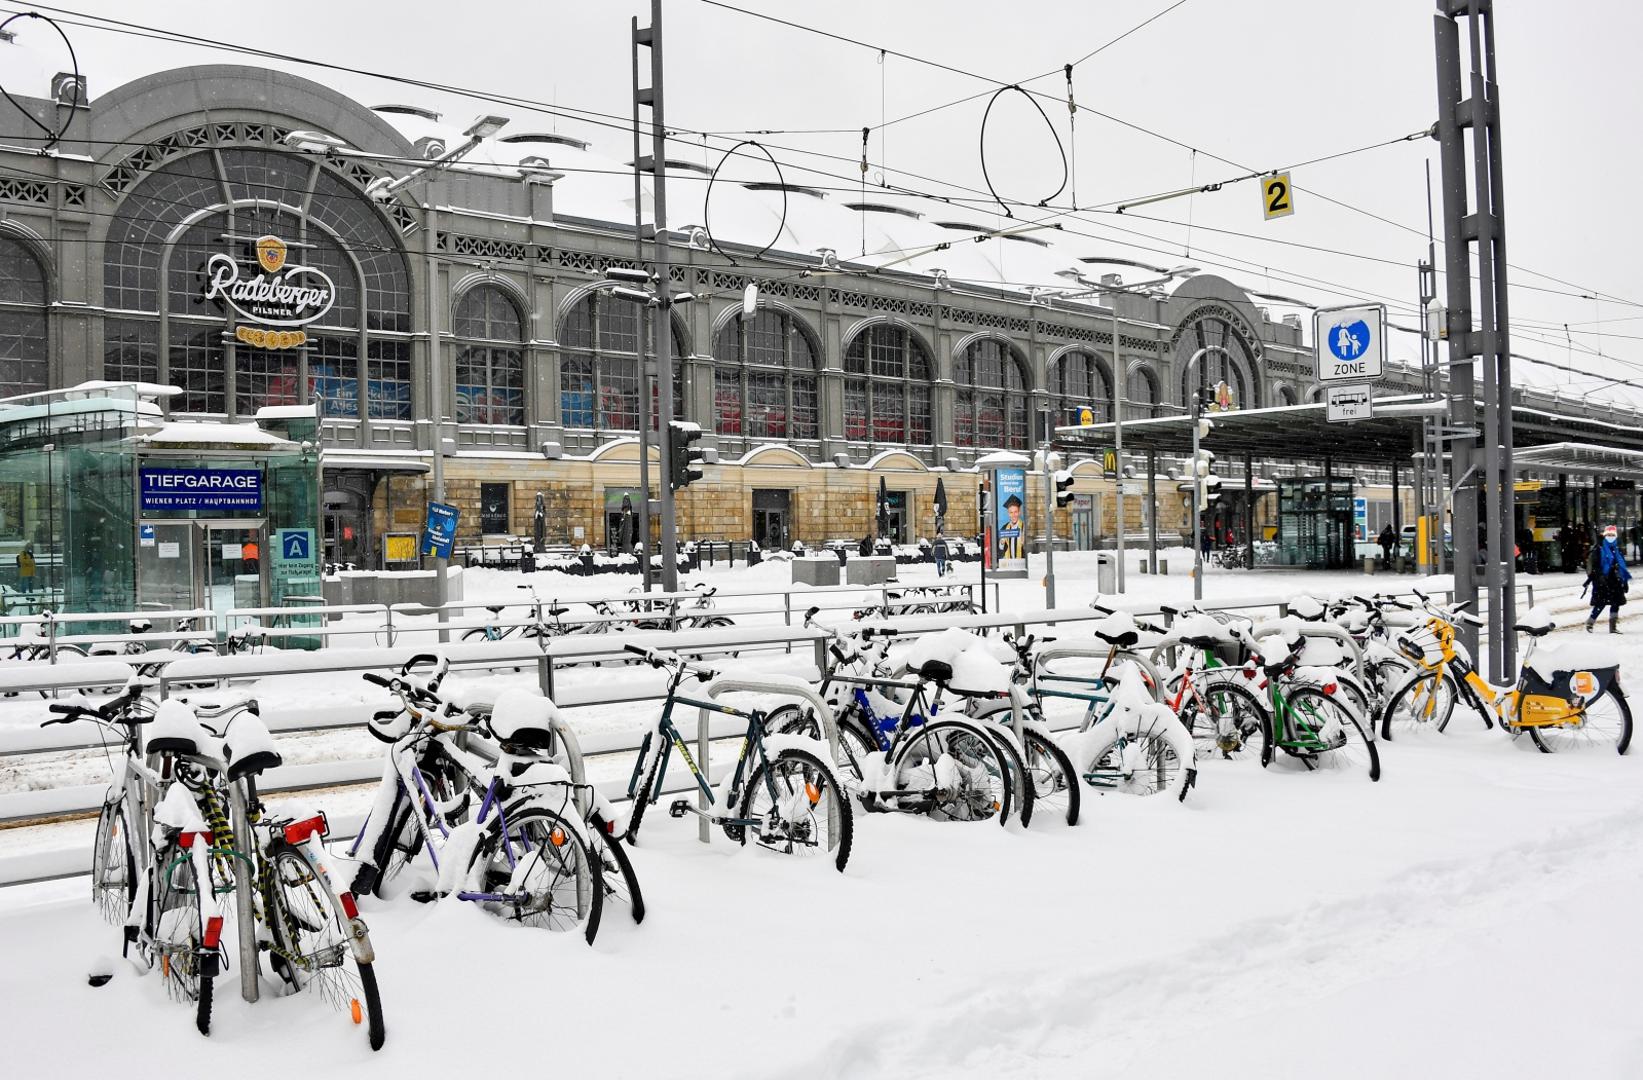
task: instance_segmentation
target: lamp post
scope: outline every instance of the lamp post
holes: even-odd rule
[[[610,267],[605,271],[610,294],[613,298],[641,305],[653,311],[656,322],[657,360],[659,367],[671,372],[671,311],[674,306],[695,301],[690,292],[670,293],[661,278],[641,269]],[[660,481],[662,581],[663,592],[673,593],[678,590],[676,515],[667,434],[668,424],[660,424],[658,442],[662,453]],[[671,419],[671,379],[659,380],[659,411],[664,421]],[[643,437],[649,429],[650,403],[647,391],[641,404],[641,463],[646,466],[648,456]],[[648,518],[649,493],[646,489],[644,514]],[[647,573],[645,588],[650,589]]]
[[[1086,288],[1086,292],[1063,295],[1061,299],[1074,299],[1085,296],[1104,295],[1110,298],[1112,357],[1110,368],[1113,414],[1114,452],[1118,465],[1118,474],[1115,480],[1116,589],[1120,593],[1125,592],[1126,534],[1126,506],[1123,485],[1123,411],[1126,379],[1120,355],[1120,336],[1117,294],[1134,292],[1178,279],[1188,278],[1199,271],[1198,267],[1182,266],[1166,269],[1134,264],[1159,273],[1161,277],[1139,283],[1111,285],[1089,279],[1077,268],[1057,272],[1057,276],[1069,278]]]

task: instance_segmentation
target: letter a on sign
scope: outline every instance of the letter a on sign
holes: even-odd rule
[[[1264,177],[1261,185],[1263,213],[1266,220],[1288,216],[1294,212],[1293,190],[1289,173],[1283,172]]]

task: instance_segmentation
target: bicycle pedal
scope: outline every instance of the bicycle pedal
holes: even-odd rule
[[[673,818],[681,818],[691,811],[688,800],[680,798],[673,801],[669,807],[669,815]]]
[[[439,898],[439,894],[430,890],[414,890],[409,893],[409,898],[418,903],[425,904],[436,902]]]

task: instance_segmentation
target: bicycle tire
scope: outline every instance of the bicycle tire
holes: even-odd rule
[[[646,911],[642,890],[630,858],[620,840],[606,832],[606,823],[596,810],[590,817],[594,843],[600,852],[602,880],[607,899],[613,898],[627,907],[635,925],[643,922]]]
[[[1590,729],[1601,735],[1612,729],[1609,724],[1590,725],[1583,719],[1582,724],[1572,729],[1564,726],[1527,728],[1541,753],[1561,753],[1591,749],[1607,744],[1607,739],[1594,738],[1585,733]],[[1590,715],[1591,709],[1605,698],[1611,698],[1616,706],[1616,717],[1612,727],[1616,749],[1621,756],[1627,753],[1632,735],[1633,723],[1628,701],[1617,684],[1612,683],[1589,704],[1583,715]]]
[[[779,831],[786,833],[780,848],[767,837],[757,839],[760,846],[786,854],[799,854],[808,851],[815,854],[832,854],[835,869],[842,873],[847,865],[853,842],[853,815],[849,798],[833,769],[824,764],[821,757],[796,747],[787,747],[761,761],[749,777],[737,813],[742,818],[780,819]],[[766,780],[767,774],[771,777],[770,784],[778,789],[785,807],[774,801],[763,811],[756,809],[757,800],[768,795]],[[825,844],[812,840],[818,833],[816,823],[824,802],[827,831]],[[797,807],[800,813],[790,822],[787,807]],[[804,783],[796,787],[793,782],[795,768]],[[754,833],[761,831],[748,826],[747,832]]]
[[[202,1035],[209,1035],[212,1009],[212,976],[202,972],[199,961],[202,953],[205,929],[200,889],[191,856],[167,845],[159,854],[164,864],[154,867],[158,885],[148,931],[158,957],[160,970],[169,996],[192,1003],[195,1010],[195,1025]],[[208,879],[203,888],[212,888]]]
[[[1447,672],[1443,673],[1441,685],[1435,681],[1440,677],[1436,668],[1420,672],[1393,691],[1380,715],[1380,735],[1383,740],[1394,741],[1394,731],[1400,729],[1410,732],[1425,730],[1445,731],[1460,694],[1458,686]],[[1446,688],[1442,693],[1436,690],[1437,685]]]
[[[1276,745],[1290,756],[1302,760],[1311,769],[1321,762],[1333,765],[1356,765],[1361,757],[1365,758],[1370,780],[1374,782],[1380,780],[1381,770],[1376,741],[1369,736],[1362,722],[1344,701],[1315,687],[1300,686],[1285,690],[1286,704],[1292,717],[1298,712],[1305,713],[1304,723],[1321,737],[1326,733],[1331,722],[1339,725],[1342,738],[1340,744],[1321,751],[1316,751],[1282,743]],[[1360,755],[1356,747],[1361,743],[1365,754]],[[1274,745],[1274,740],[1268,739],[1269,748]]]
[[[94,842],[92,872],[92,898],[106,920],[115,925],[122,925],[127,919],[136,894],[136,861],[124,810],[123,796],[106,799],[100,812]]]
[[[560,813],[545,806],[527,804],[508,814],[509,842],[526,855],[510,865],[498,827],[489,829],[475,849],[470,869],[479,873],[482,891],[495,892],[504,887],[531,886],[520,893],[534,901],[543,893],[539,886],[546,884],[548,893],[558,896],[568,883],[572,904],[557,906],[557,899],[550,899],[545,910],[533,905],[526,907],[507,901],[484,901],[481,906],[501,919],[555,932],[582,930],[590,946],[596,938],[602,916],[604,891],[601,862],[580,829]]]
[[[373,965],[356,959],[351,947],[352,928],[327,872],[302,847],[275,839],[264,854],[266,873],[262,915],[271,937],[270,962],[275,974],[294,992],[312,991],[358,1025],[365,1025],[372,1050],[381,1049],[386,1033]]]
[[[910,733],[891,750],[890,773],[900,798],[915,793],[909,779],[930,780],[923,790],[937,793],[937,770],[943,756],[950,756],[964,771],[965,784],[958,797],[932,798],[923,813],[939,820],[962,821],[989,820],[996,815],[1006,819],[1009,809],[1009,765],[995,743],[977,726],[952,720],[938,720],[926,724]],[[989,775],[985,793],[977,785],[976,769]],[[961,761],[942,741],[951,740],[969,761]]]
[[[1076,825],[1081,812],[1082,784],[1070,759],[1061,747],[1045,734],[1029,729],[1024,740],[1025,761],[1034,789],[1035,806],[1041,805],[1053,811],[1058,807],[1062,807],[1059,813],[1070,827]]]
[[[1080,777],[1092,787],[1145,797],[1167,792],[1183,802],[1196,780],[1196,744],[1185,725],[1172,714],[1164,724],[1130,713],[1102,721],[1081,751],[1085,762]]]
[[[396,798],[391,811],[388,826],[379,834],[372,853],[370,868],[361,866],[352,885],[352,891],[373,895],[380,899],[389,899],[384,890],[415,858],[423,846],[424,838],[406,794],[401,790]]]
[[[1000,818],[1001,826],[1007,823],[1011,808],[1015,809],[1018,819],[1024,828],[1030,825],[1035,809],[1035,787],[1031,782],[1026,766],[1024,756],[1009,729],[990,726],[980,726],[982,730],[997,747],[1009,767],[1009,781],[1007,787],[1005,809]]]

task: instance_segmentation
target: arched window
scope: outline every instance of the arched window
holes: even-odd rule
[[[845,372],[856,377],[844,380],[845,438],[872,442],[926,445],[931,444],[931,362],[927,350],[907,329],[891,324],[874,324],[853,337],[845,353]]]
[[[639,431],[639,371],[641,319],[638,305],[595,291],[581,300],[565,315],[560,334],[561,422],[567,428],[626,431]],[[688,348],[676,322],[673,328],[675,373],[674,382],[674,415],[682,417],[683,379],[678,361],[688,355]],[[653,409],[656,390],[652,387]]]
[[[1051,405],[1057,425],[1074,425],[1080,423],[1080,413],[1085,408],[1092,409],[1094,423],[1104,423],[1110,421],[1112,409],[1112,386],[1106,365],[1092,354],[1079,351],[1066,353],[1051,366],[1049,373],[1049,387],[1052,397]]]
[[[1029,442],[1027,383],[1022,365],[1008,344],[998,339],[984,339],[971,344],[959,360],[955,373],[954,440],[956,445],[966,447],[1027,449]]]
[[[462,294],[453,316],[453,330],[456,340],[455,383],[455,412],[458,423],[521,425],[525,422],[522,318],[518,309],[501,287],[482,284]]]
[[[47,330],[46,323],[47,288],[44,268],[22,242],[0,236],[0,398],[48,390]]]
[[[1232,389],[1234,409],[1255,408],[1260,406],[1259,387],[1246,380],[1246,373],[1253,374],[1256,370],[1253,356],[1243,337],[1227,319],[1214,314],[1205,313],[1190,317],[1177,342],[1175,356],[1181,376],[1181,402],[1187,403],[1193,389],[1199,387],[1213,388],[1223,381]],[[1212,350],[1203,356],[1190,382],[1186,366],[1195,352],[1206,347]]]
[[[395,231],[357,188],[310,158],[259,149],[226,148],[178,157],[149,172],[123,199],[110,225],[104,247],[105,379],[171,383],[184,390],[173,406],[182,412],[248,414],[263,406],[318,401],[328,417],[411,420],[410,305],[409,272]],[[257,263],[252,239],[272,234],[288,244],[287,264],[311,266],[324,272],[334,284],[333,304],[321,318],[303,328],[309,341],[302,348],[262,349],[242,340],[224,344],[223,331],[233,312],[222,299],[204,299],[205,265],[214,253],[230,254],[246,268]],[[300,379],[305,351],[308,377]]]
[[[796,319],[784,311],[759,308],[751,319],[735,318],[722,329],[715,346],[714,405],[715,430],[721,435],[739,435],[751,439],[813,439],[818,438],[816,349]]]
[[[1127,376],[1125,398],[1125,419],[1154,417],[1160,415],[1160,399],[1158,383],[1153,373],[1145,368],[1134,368]]]

